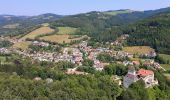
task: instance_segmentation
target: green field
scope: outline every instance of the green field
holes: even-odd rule
[[[153,51],[155,50],[148,46],[131,46],[129,47],[125,47],[124,46],[123,51],[134,54],[147,54],[151,52],[152,51]]]
[[[26,40],[27,38],[32,39],[36,39],[34,38],[40,35],[43,35],[52,33],[56,30],[49,28],[51,27],[43,27],[45,26],[41,27],[29,33],[20,39],[22,40]]]
[[[24,50],[28,49],[28,46],[32,43],[28,41],[24,41],[26,42],[19,42],[14,44],[13,47],[14,48],[15,48],[19,49]]]
[[[168,61],[169,60],[170,62],[170,55],[163,54],[159,54],[159,56],[163,58],[164,60]]]
[[[67,27],[58,27],[59,32],[57,33],[60,34],[74,34],[77,30],[77,28]]]
[[[170,65],[168,64],[161,64],[162,67],[167,70],[170,70]]]

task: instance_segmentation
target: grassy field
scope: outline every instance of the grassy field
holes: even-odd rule
[[[168,64],[161,64],[162,67],[166,70],[170,70],[170,65]]]
[[[28,46],[32,43],[27,41],[25,42],[19,42],[14,44],[13,47],[16,48],[24,50],[28,49]]]
[[[41,37],[40,39],[47,41],[54,42],[62,44],[63,43],[69,43],[73,40],[80,40],[84,38],[85,37],[87,36],[84,36],[77,38],[70,39],[70,37],[69,39],[70,35],[65,35],[67,34],[63,35],[53,35]]]
[[[163,59],[167,61],[168,59],[170,62],[170,55],[163,54],[159,54],[159,56],[163,58]]]
[[[46,26],[39,28],[29,33],[20,39],[23,40],[24,40],[28,38],[33,39],[38,36],[41,35],[48,34],[54,32],[56,30],[49,28],[51,27],[44,27]]]
[[[124,46],[123,51],[134,54],[144,54],[148,53],[152,51],[154,51],[154,49],[153,49],[148,46],[133,46],[129,47],[125,47]]]
[[[77,30],[77,28],[67,27],[58,27],[59,31],[58,34],[74,34]]]

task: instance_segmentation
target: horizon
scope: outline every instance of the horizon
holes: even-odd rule
[[[32,16],[44,14],[49,13],[60,15],[72,15],[81,13],[85,13],[93,11],[112,11],[126,9],[137,11],[142,11],[153,10],[170,7],[170,1],[168,0],[159,0],[149,1],[145,0],[141,1],[135,1],[131,0],[121,1],[107,0],[109,1],[100,0],[102,1],[94,0],[92,1],[88,0],[84,1],[76,0],[69,1],[65,0],[55,1],[50,0],[46,1],[39,0],[33,1],[35,0],[24,0],[26,1],[20,0],[14,0],[12,1],[8,0],[4,0],[6,1],[1,1],[0,6],[0,15],[6,15],[25,16]],[[151,5],[152,3],[152,7]]]

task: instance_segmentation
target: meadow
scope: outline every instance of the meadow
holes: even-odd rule
[[[59,34],[61,35],[53,35],[41,37],[39,38],[42,40],[53,42],[62,44],[65,43],[69,43],[74,40],[80,40],[84,38],[86,36],[82,36],[77,38],[71,38],[69,37],[73,35],[62,34],[64,35]]]
[[[67,27],[58,27],[59,32],[58,30],[57,34],[74,34],[77,30],[77,28]]]
[[[160,57],[167,61],[168,59],[170,62],[170,55],[163,54],[159,54]]]
[[[55,31],[56,30],[49,28],[51,27],[47,27],[43,26],[44,27],[41,27],[29,33],[20,39],[23,40],[24,40],[28,38],[31,39],[36,39],[34,38],[40,35],[50,34],[51,33]]]
[[[146,54],[152,51],[153,51],[155,50],[148,46],[132,46],[130,47],[125,47],[124,46],[123,51],[134,54]]]
[[[14,48],[15,48],[19,49],[24,50],[28,49],[28,46],[32,43],[28,41],[24,41],[26,42],[19,42],[14,44],[13,47]]]

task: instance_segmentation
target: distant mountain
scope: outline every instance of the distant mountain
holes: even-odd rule
[[[74,15],[67,16],[57,15],[49,13],[36,16],[20,16],[4,15],[0,15],[0,34],[8,34],[6,33],[15,34],[19,34],[24,32],[22,29],[26,30],[26,28],[28,28],[36,26],[43,23],[50,23],[50,27],[67,26],[80,28],[81,30],[85,31],[84,34],[100,33],[105,31],[110,28],[119,26],[126,25],[137,22],[138,21],[149,18],[156,15],[163,13],[167,13],[170,12],[170,8],[164,8],[162,9],[146,11],[135,11],[127,9],[112,11],[113,10],[101,12],[97,11],[93,11],[91,12]],[[22,30],[21,32],[16,32],[16,30]]]
[[[153,16],[161,13],[165,13],[170,12],[170,8],[164,8],[162,9],[146,11],[136,11],[125,9],[125,10],[107,11],[104,12],[94,11],[91,12],[74,15],[64,17],[58,20],[51,23],[51,27],[66,26],[75,27],[79,28],[83,31],[86,31],[83,33],[92,35],[95,33],[97,33],[95,34],[103,32],[106,30],[110,28],[119,26],[126,25],[137,22],[138,21],[149,18]]]
[[[37,24],[41,24],[41,23],[54,21],[58,19],[64,17],[62,15],[58,15],[49,13],[45,14],[44,14],[36,16],[21,16],[7,15],[0,15],[0,25],[3,26],[4,25],[17,23],[22,24],[28,22],[29,23],[30,22],[34,24],[34,23]]]
[[[23,34],[25,30],[26,32],[27,28],[28,30],[32,28],[34,29],[34,27],[36,27],[41,24],[44,23],[49,23],[57,20],[63,17],[62,15],[58,15],[49,13],[45,14],[44,14],[36,16],[22,16],[6,15],[0,15],[0,34]]]

